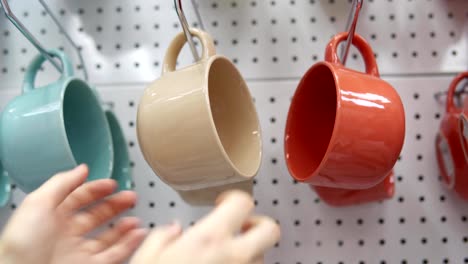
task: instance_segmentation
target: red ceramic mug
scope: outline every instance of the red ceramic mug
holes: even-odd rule
[[[466,96],[464,101],[464,105],[462,114],[460,117],[459,125],[460,127],[460,139],[462,143],[462,146],[465,157],[466,162],[468,162],[468,96]]]
[[[285,156],[290,174],[298,181],[309,183],[313,185],[345,189],[368,189],[382,182],[391,171],[401,151],[405,133],[405,119],[403,106],[399,95],[391,85],[379,78],[378,68],[371,47],[361,36],[354,34],[353,43],[362,54],[365,64],[366,74],[344,67],[337,56],[337,45],[347,38],[348,33],[340,33],[331,39],[326,49],[325,61],[317,63],[308,70],[300,82],[292,100],[288,115],[285,133]]]
[[[368,189],[360,190],[355,190],[334,188],[318,186],[311,186],[316,192],[320,198],[322,200],[326,203],[333,206],[346,206],[359,204],[371,202],[388,199],[392,198],[394,194],[395,188],[394,175],[393,170],[385,179],[375,186]]]
[[[465,159],[462,146],[462,142],[460,139],[461,130],[460,123],[460,118],[462,114],[462,109],[455,106],[453,98],[458,83],[465,78],[468,78],[468,72],[464,72],[456,76],[450,85],[447,96],[446,112],[441,122],[440,128],[436,138],[436,155],[440,173],[443,181],[450,189],[454,189],[462,198],[468,200],[468,164]]]

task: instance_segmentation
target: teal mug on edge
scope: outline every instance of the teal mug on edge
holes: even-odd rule
[[[8,104],[2,113],[0,119],[0,155],[4,167],[12,180],[16,182],[19,188],[26,192],[31,192],[58,172],[71,169],[83,162],[89,166],[89,180],[111,177],[113,165],[113,148],[110,130],[105,114],[99,101],[94,92],[87,83],[73,76],[73,67],[70,61],[63,52],[53,49],[50,53],[61,60],[63,67],[62,76],[54,83],[35,89],[34,84],[37,73],[46,58],[42,55],[36,56],[27,68],[23,85],[23,93]]]
[[[4,169],[1,163],[0,164],[0,208],[3,207],[9,202],[11,194],[11,187],[9,178],[8,174]]]
[[[114,159],[112,173],[111,178],[117,182],[118,186],[117,191],[129,190],[133,188],[133,183],[131,171],[130,160],[127,145],[127,143],[118,119],[112,110],[112,106],[109,106],[109,104],[104,103],[97,89],[93,85],[92,90],[94,91],[96,96],[103,106],[111,134],[114,153]]]
[[[107,110],[105,113],[111,131],[114,153],[114,160],[112,174],[111,178],[117,182],[118,186],[117,191],[128,190],[132,189],[132,181],[130,161],[128,152],[127,145],[123,132],[116,116],[111,110]]]

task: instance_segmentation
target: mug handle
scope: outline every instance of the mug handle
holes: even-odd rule
[[[32,61],[26,70],[25,77],[23,84],[23,93],[32,91],[36,87],[34,87],[36,76],[42,65],[46,60],[45,56],[38,54]],[[59,58],[62,64],[63,70],[60,79],[62,79],[70,77],[74,74],[73,70],[73,66],[70,60],[65,53],[57,49],[53,49],[48,52],[53,56]]]
[[[366,73],[372,75],[376,77],[380,77],[377,65],[372,48],[363,37],[355,33],[351,43],[358,49],[362,56],[364,60],[365,65]],[[348,32],[343,32],[336,35],[331,39],[326,48],[325,55],[325,61],[331,62],[331,63],[343,65],[338,55],[337,50],[338,45],[342,42],[346,40],[348,36]]]
[[[453,98],[456,90],[457,86],[463,79],[468,78],[468,71],[458,74],[454,79],[453,79],[449,87],[447,95],[446,110],[447,112],[451,112],[456,111],[457,107],[455,106]]]
[[[184,33],[180,31],[175,37],[170,44],[168,49],[165,55],[162,68],[162,74],[175,71],[175,67],[178,56],[183,46],[186,42],[186,37]],[[209,34],[201,30],[195,28],[191,28],[190,32],[200,40],[202,45],[202,53],[201,60],[204,60],[216,54],[216,50],[215,49],[213,40]]]

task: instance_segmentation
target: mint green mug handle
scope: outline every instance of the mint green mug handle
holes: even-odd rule
[[[46,57],[39,53],[32,61],[26,70],[23,86],[23,93],[29,92],[33,90],[36,76],[42,65],[46,61]],[[62,64],[63,70],[62,74],[59,80],[65,79],[74,75],[73,66],[70,60],[65,53],[57,49],[53,49],[48,52],[53,56],[59,58]]]

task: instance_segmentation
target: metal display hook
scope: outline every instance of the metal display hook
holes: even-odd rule
[[[68,41],[73,47],[78,55],[81,66],[83,71],[84,78],[87,82],[89,80],[88,76],[88,72],[81,51],[79,47],[73,40],[65,28],[60,22],[57,18],[57,16],[55,16],[50,8],[44,0],[38,0],[48,14],[52,19],[54,22],[58,27],[61,33],[65,36]],[[103,101],[102,104],[110,109],[114,109],[114,103],[112,102],[107,102]]]
[[[458,100],[460,100],[463,95],[467,96],[468,94],[468,81],[465,81],[463,88],[459,89],[457,89],[454,93],[454,97]],[[434,99],[442,104],[446,102],[442,102],[441,99],[443,96],[447,96],[448,92],[446,91],[441,91],[434,94]]]
[[[38,0],[48,14],[52,19],[54,22],[58,27],[61,33],[65,36],[68,41],[73,47],[78,55],[81,66],[83,71],[84,78],[87,82],[88,80],[88,74],[84,61],[81,51],[79,47],[73,40],[64,27],[53,13],[51,9],[49,7],[44,0]]]
[[[189,26],[182,8],[181,0],[174,0],[174,3],[179,20],[182,27],[192,54],[194,58],[195,61],[199,61],[200,57],[196,48],[195,45],[192,35],[189,29]]]
[[[203,22],[201,18],[200,11],[199,13],[198,5],[195,0],[191,0],[192,5],[194,9],[200,29],[205,30]]]
[[[21,22],[13,13],[11,10],[7,0],[0,0],[1,5],[3,6],[3,10],[6,16],[12,23],[28,40],[34,47],[40,51],[43,55],[59,72],[63,72],[63,68],[60,62],[57,62],[51,54],[43,46],[33,35]]]
[[[345,66],[349,51],[355,32],[359,15],[361,9],[363,4],[363,0],[353,0],[352,7],[352,8],[349,14],[346,27],[346,32],[348,32],[348,36],[346,40],[345,46],[341,53],[341,61],[344,66]]]

